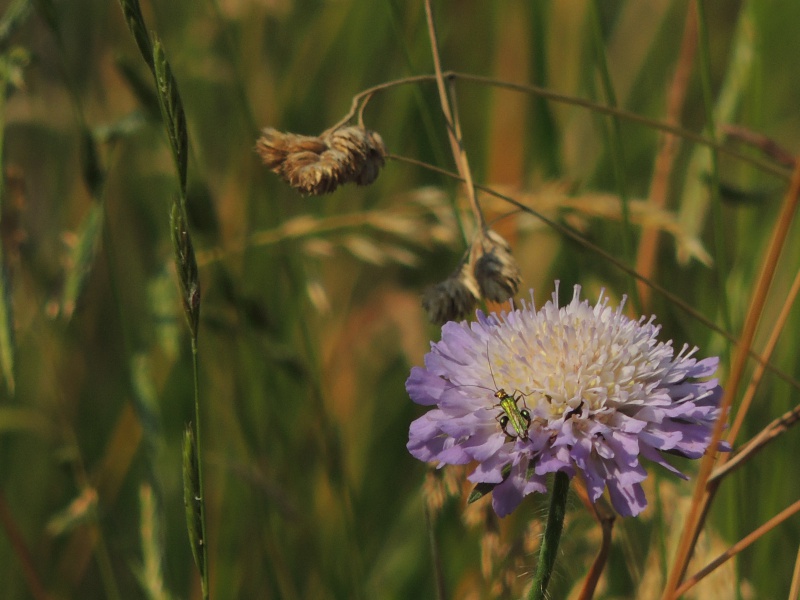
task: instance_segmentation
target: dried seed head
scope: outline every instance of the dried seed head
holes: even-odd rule
[[[339,185],[349,182],[366,185],[374,181],[385,161],[386,149],[380,136],[359,126],[352,126],[325,132],[318,137],[306,136],[280,132],[270,128],[264,129],[255,149],[266,166],[303,194],[318,195],[333,192]]]
[[[358,185],[368,185],[376,179],[380,170],[385,165],[385,158],[387,154],[387,150],[381,136],[377,132],[367,131],[368,143],[368,155],[363,168],[357,181]]]
[[[474,261],[474,275],[482,297],[492,302],[504,302],[517,293],[521,278],[520,270],[511,252],[508,243],[498,234],[492,230],[485,229],[473,244],[471,251],[471,261]]]
[[[433,324],[441,325],[449,321],[465,317],[475,309],[478,301],[478,287],[468,263],[464,262],[456,272],[445,280],[428,289],[424,294],[422,303],[429,319]]]

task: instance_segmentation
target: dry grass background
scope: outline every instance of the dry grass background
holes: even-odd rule
[[[462,474],[437,482],[405,451],[408,423],[419,414],[402,387],[411,365],[418,364],[438,329],[427,324],[419,301],[422,289],[447,277],[459,261],[472,226],[463,190],[451,177],[392,158],[371,187],[348,186],[321,198],[302,198],[261,165],[253,147],[262,126],[314,136],[341,120],[356,93],[379,83],[433,72],[422,2],[289,0],[150,1],[142,5],[147,26],[161,37],[186,111],[189,145],[187,211],[203,289],[198,354],[212,598],[435,598],[437,561],[448,598],[518,597],[535,563],[535,545],[546,498],[531,498],[515,515],[499,522],[480,504],[464,507]],[[0,1],[0,74],[4,83],[2,231],[8,317],[2,317],[0,414],[0,580],[5,598],[197,598],[200,592],[185,528],[180,464],[183,428],[194,416],[191,354],[172,258],[168,210],[179,189],[152,82],[116,2]],[[598,111],[461,78],[456,81],[460,122],[474,178],[552,219],[663,286],[735,338],[740,336],[787,186],[789,169],[747,144],[726,140],[724,146],[773,165],[772,172],[719,153],[720,205],[713,211],[713,164],[703,146],[622,118],[619,132],[625,154],[615,149],[612,121]],[[799,81],[794,73],[800,5],[776,1],[708,3],[706,28],[697,32],[692,1],[598,2],[605,59],[620,109],[701,133],[707,121],[701,74],[707,74],[720,140],[726,123],[764,134],[794,155],[800,151]],[[435,2],[443,68],[525,84],[607,105],[592,25],[592,2]],[[690,574],[799,498],[797,430],[789,428],[719,487]],[[652,506],[641,518],[616,521],[611,555],[596,598],[659,598],[694,485],[653,474],[647,490]],[[579,282],[590,299],[604,286],[615,299],[631,290],[632,280],[602,255],[503,201],[480,193],[487,216],[511,243],[527,287],[546,300],[557,277],[566,291]],[[380,133],[390,153],[455,171],[434,83],[421,81],[376,92],[363,114],[367,127]],[[787,599],[800,540],[796,515],[767,534],[685,597]],[[768,371],[756,392],[735,447],[797,404],[797,317],[790,312],[771,360],[791,381]],[[600,528],[578,500],[572,501],[551,597],[575,597],[600,543]],[[723,385],[736,346],[664,296],[641,287],[644,313],[656,312],[665,336],[723,356]],[[796,225],[791,223],[752,347],[762,353],[798,270]],[[685,31],[709,45],[707,68],[697,47],[682,41]],[[435,559],[430,548],[424,508],[434,510]],[[621,194],[631,199],[628,225],[618,202]],[[627,184],[623,191],[614,171],[622,158]],[[626,231],[636,243],[626,255],[622,242]],[[741,390],[754,373],[750,361]]]

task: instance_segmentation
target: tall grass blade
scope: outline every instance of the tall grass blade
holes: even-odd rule
[[[754,57],[754,38],[752,18],[747,8],[743,8],[734,38],[728,67],[725,78],[718,93],[712,116],[714,123],[722,124],[732,121],[743,96],[751,82]],[[680,196],[682,200],[679,215],[682,225],[690,235],[697,235],[703,231],[708,214],[711,197],[709,193],[707,175],[713,171],[712,159],[715,149],[697,145],[693,152],[686,172],[687,176]],[[686,253],[678,248],[678,260],[684,264],[688,259]]]
[[[203,596],[207,598],[206,580],[207,582],[203,530],[203,507],[204,501],[201,488],[198,455],[193,428],[189,424],[185,430],[183,444],[183,483],[185,514],[187,527],[192,553],[203,583]]]
[[[153,46],[152,41],[146,27],[138,0],[120,0],[121,7],[127,24],[145,61],[153,72],[155,72],[153,61]]]
[[[186,198],[187,154],[188,144],[184,109],[179,95],[178,88],[165,54],[160,40],[156,39],[153,48],[154,71],[156,80],[156,91],[163,118],[166,126],[175,164],[178,171],[182,203]]]
[[[16,348],[14,340],[14,324],[10,282],[6,263],[7,259],[4,246],[0,244],[0,369],[9,394],[13,395],[16,387],[15,367],[16,357]],[[0,209],[4,207],[6,196],[5,177],[4,134],[6,122],[5,104],[7,90],[10,86],[9,77],[11,72],[7,57],[3,57],[2,70],[0,74]]]
[[[170,228],[175,256],[175,261],[182,293],[181,297],[185,314],[194,340],[197,337],[199,322],[201,294],[197,263],[191,238],[188,229],[185,211],[177,201],[172,204],[170,216]]]

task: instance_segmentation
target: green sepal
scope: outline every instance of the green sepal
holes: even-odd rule
[[[493,491],[494,488],[501,483],[506,480],[510,473],[512,468],[511,464],[506,464],[501,471],[502,481],[498,483],[485,483],[485,482],[476,484],[469,496],[467,500],[468,504],[470,504],[480,499]]]

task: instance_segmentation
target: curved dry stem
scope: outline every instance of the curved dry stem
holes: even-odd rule
[[[706,566],[688,579],[669,597],[676,599],[686,592],[718,567],[737,554],[751,545],[767,533],[785,521],[796,513],[800,511],[800,499],[793,504],[755,530],[750,534],[732,546]]]
[[[778,317],[775,322],[762,354],[765,358],[769,360],[785,327],[795,300],[800,292],[800,271],[798,271]],[[737,411],[736,417],[726,439],[732,445],[737,436],[754,397],[756,391],[764,373],[763,365],[757,365],[751,377],[744,395]],[[728,460],[729,456],[724,456],[720,458],[722,463]]]
[[[709,485],[715,484],[732,471],[736,470],[752,458],[769,443],[788,430],[800,420],[800,405],[774,420],[738,450],[735,456],[728,458],[724,461],[720,460],[720,466],[714,470],[709,478]],[[757,368],[761,368],[760,364]]]
[[[667,95],[666,110],[666,122],[677,126],[684,103],[692,70],[693,61],[696,49],[697,33],[696,11],[688,10],[686,17],[679,57]],[[658,207],[665,207],[668,196],[673,165],[679,149],[678,137],[671,134],[665,134],[655,160],[648,196],[649,201]],[[655,269],[659,243],[662,238],[656,229],[648,228],[641,233],[637,254],[636,270],[647,278],[651,276]],[[639,292],[643,308],[647,308],[650,303],[650,289],[646,286],[640,286]]]
[[[453,109],[451,109],[450,100],[445,85],[438,48],[438,43],[430,0],[425,0],[425,7],[427,23],[431,46],[438,92],[443,114],[447,125],[448,137],[456,166],[458,171],[465,183],[467,191],[467,196],[477,224],[481,230],[485,229],[485,220],[477,200],[470,167],[463,143],[457,110],[455,110],[455,95],[453,95]]]
[[[598,499],[596,503],[592,503],[582,482],[578,479],[575,490],[580,499],[589,510],[601,527],[602,537],[601,545],[595,558],[585,578],[577,600],[592,600],[610,553],[614,523],[616,519],[615,513],[603,496]]]
[[[753,166],[765,172],[784,180],[790,179],[790,171],[782,164],[777,164],[738,152],[722,143],[711,140],[701,134],[675,125],[633,113],[622,109],[614,108],[585,99],[555,92],[539,86],[515,83],[488,77],[455,71],[443,71],[441,76],[445,79],[479,84],[537,96],[556,102],[581,107],[602,114],[613,116],[702,145],[730,157]],[[364,90],[353,97],[350,110],[332,129],[340,127],[350,121],[359,111],[363,114],[367,103],[377,93],[399,86],[436,81],[436,75],[428,74],[407,77],[382,83]]]
[[[788,598],[796,598],[800,597],[800,548],[799,546],[794,568],[792,582]]]
[[[716,449],[721,439],[727,415],[739,388],[752,347],[758,323],[763,312],[768,290],[773,279],[778,260],[800,200],[800,162],[795,169],[765,257],[748,311],[720,406],[720,417],[715,426],[709,448]],[[706,453],[701,462],[691,506],[687,516],[673,566],[662,598],[672,598],[685,572],[698,534],[704,521],[700,511],[704,506],[703,498],[708,494],[706,487],[718,454],[715,449]]]

